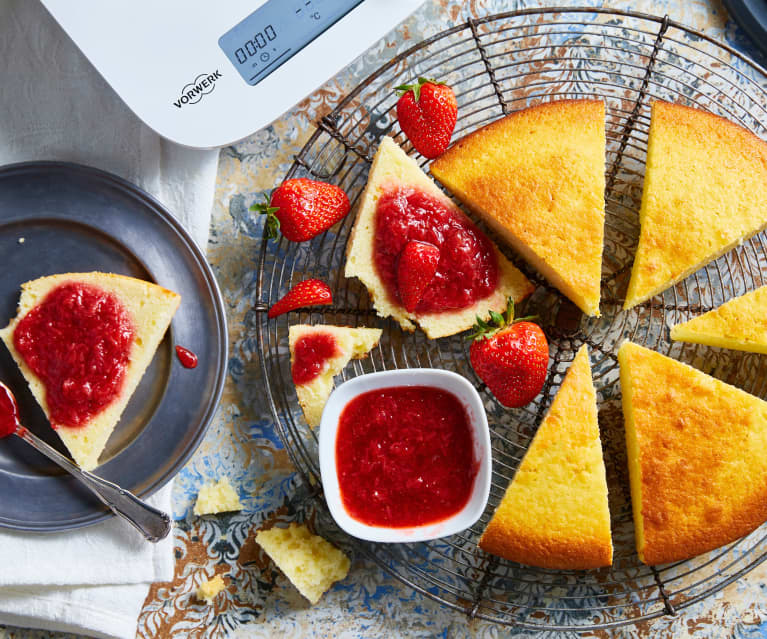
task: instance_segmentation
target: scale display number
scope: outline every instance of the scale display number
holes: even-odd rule
[[[219,38],[218,44],[243,79],[250,85],[256,85],[362,2],[364,0],[269,0]]]

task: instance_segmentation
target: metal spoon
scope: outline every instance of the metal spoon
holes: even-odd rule
[[[114,484],[81,469],[56,450],[30,432],[20,423],[17,404],[14,395],[4,383],[0,382],[0,437],[15,434],[75,477],[94,493],[99,500],[117,515],[128,521],[149,541],[155,543],[166,537],[171,529],[170,519],[167,514],[142,501],[131,493]]]

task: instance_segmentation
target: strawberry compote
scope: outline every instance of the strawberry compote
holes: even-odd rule
[[[52,426],[80,427],[115,400],[120,394],[130,357],[135,331],[130,315],[117,297],[94,286],[78,282],[69,282],[60,285],[50,291],[41,303],[28,312],[15,328],[13,336],[14,346],[26,364],[43,383]]]
[[[498,279],[498,268],[494,247],[488,238],[465,217],[435,198],[411,187],[398,187],[383,193],[377,205],[374,246],[374,261],[377,272],[392,299],[401,304],[397,283],[397,266],[399,257],[408,242],[414,240],[432,244],[440,248],[440,259],[436,274],[418,303],[416,313],[438,312],[469,307],[477,301],[488,297],[495,289]]]
[[[297,385],[301,385],[309,383],[323,372],[328,360],[338,355],[339,351],[336,339],[328,333],[319,332],[301,336],[294,345],[294,351],[292,369],[293,382]]]
[[[9,390],[4,384],[0,383],[0,438],[6,437],[15,433],[19,425],[18,408],[15,399]]]
[[[434,387],[393,387],[366,392],[350,401],[341,414],[336,443],[336,465],[342,501],[349,515],[363,523],[375,526],[400,527],[418,526],[441,521],[460,511],[468,503],[479,466],[474,454],[473,435],[466,410],[456,395]]]

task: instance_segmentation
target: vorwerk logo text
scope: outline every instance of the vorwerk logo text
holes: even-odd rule
[[[182,90],[181,95],[178,100],[172,103],[178,108],[190,104],[195,104],[201,100],[203,96],[212,92],[215,87],[215,82],[222,77],[221,71],[217,70],[209,74],[200,74],[193,82],[186,85]]]

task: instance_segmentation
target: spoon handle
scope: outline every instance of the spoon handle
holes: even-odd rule
[[[171,529],[171,523],[168,515],[144,502],[129,492],[112,483],[81,469],[66,457],[31,433],[25,428],[21,427],[17,429],[16,434],[47,457],[62,467],[78,479],[97,496],[99,500],[117,515],[123,518],[133,525],[148,541],[155,543],[166,537]]]

